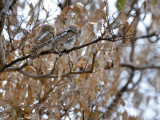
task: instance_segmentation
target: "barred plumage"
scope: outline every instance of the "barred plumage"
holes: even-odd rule
[[[43,26],[42,27],[40,31],[39,31],[34,40],[34,44],[31,51],[30,58],[33,59],[37,57],[41,52],[51,50],[52,45],[51,43],[54,39],[54,38],[56,35],[56,28],[52,25],[47,24]]]
[[[54,39],[54,41],[52,41],[52,50],[50,51],[55,51],[60,53],[61,55],[61,51],[63,51],[68,50],[72,48],[75,42],[75,41],[80,33],[80,29],[79,26],[75,25],[69,25],[71,26],[67,27],[67,29],[62,32],[58,33]]]
[[[78,26],[76,25],[70,25],[70,26],[66,28],[67,29],[61,32],[56,35],[56,28],[54,26],[50,25],[44,25],[41,29],[39,33],[37,34],[35,38],[33,47],[31,51],[30,58],[34,59],[35,58],[42,52],[46,51],[50,51],[51,53],[56,51],[57,52],[61,55],[61,52],[67,50],[71,49],[73,46],[75,41],[80,33],[80,30]]]

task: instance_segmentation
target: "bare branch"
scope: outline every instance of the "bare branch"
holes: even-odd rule
[[[76,47],[71,48],[71,49],[66,51],[62,51],[62,53],[68,53],[75,50],[80,49],[84,47],[88,46],[103,40],[113,42],[119,41],[117,40],[115,38],[120,38],[119,40],[121,40],[121,35],[120,37],[120,35],[118,35],[114,37],[114,40],[113,41],[113,37],[109,37],[103,38],[100,37],[95,40],[92,41]],[[17,60],[14,60],[6,65],[4,67],[2,71],[3,71],[7,68],[10,67],[18,62],[25,60],[31,56],[29,55],[27,55],[22,57],[15,59]],[[139,37],[133,38],[130,39],[132,40],[136,40],[142,38],[146,38],[160,35],[157,33],[151,33],[151,34]],[[46,52],[42,52],[40,55],[40,56],[43,55],[50,54],[50,51],[44,51]],[[56,54],[60,54],[57,52],[52,52],[52,53]],[[127,37],[129,36],[124,36]]]
[[[27,59],[28,57],[29,59],[29,55],[27,55],[22,57],[15,59],[17,60],[14,60],[8,64],[6,65],[5,66],[2,71],[3,71],[7,68],[12,66],[12,65],[16,63]]]
[[[12,8],[15,4],[17,1],[18,0],[13,0],[10,6],[9,5],[9,9],[13,10],[12,9]]]
[[[101,117],[97,120],[101,120],[99,119],[103,117],[105,119],[110,119],[113,113],[113,112],[117,111],[119,101],[124,92],[125,92],[129,89],[128,88],[129,83],[131,83],[134,75],[134,71],[133,70],[130,74],[130,76],[127,82],[124,86],[124,87],[121,88],[117,93],[115,98],[112,102],[107,108],[107,111],[106,112],[101,115],[103,116],[99,116]]]
[[[68,53],[75,50],[80,49],[82,48],[93,44],[103,40],[114,42],[116,41],[112,41],[112,38],[99,38],[91,42],[89,42],[80,46],[74,47],[71,49],[66,51],[62,51],[62,53]],[[3,71],[7,68],[12,66],[14,64],[21,61],[25,60],[31,56],[29,55],[27,55],[22,57],[15,59],[17,60],[14,60],[6,65],[5,66],[2,71]],[[40,56],[43,55],[50,54],[50,51],[44,51],[46,52],[42,52],[40,55]],[[57,52],[52,52],[52,53],[56,54],[60,54]]]
[[[139,70],[150,69],[160,69],[160,66],[152,64],[136,65],[133,63],[121,63],[120,66],[123,67],[127,67],[135,70]]]
[[[159,33],[155,32],[148,34],[143,36],[131,38],[131,42],[132,41],[139,39],[148,38],[155,36],[159,36]]]
[[[60,76],[56,75],[49,75],[51,74],[47,75],[34,75],[24,71],[22,69],[14,67],[12,68],[13,67],[9,68],[5,71],[7,72],[12,71],[16,71],[22,73],[24,75],[34,79],[42,79],[53,78],[57,78]],[[81,74],[92,73],[92,71],[91,70],[87,70],[85,71],[74,71],[66,73],[61,75],[61,77],[66,77],[73,74]]]
[[[11,67],[4,70],[6,72],[13,71],[17,71],[29,77],[36,79],[52,78],[58,78],[58,75],[54,75],[50,74],[46,75],[39,75],[41,76],[37,75],[33,75],[29,73],[22,70],[22,69],[28,65],[27,63],[25,64],[20,67]],[[130,68],[134,70],[138,70],[151,69],[160,69],[160,66],[155,65],[151,64],[140,65],[136,65],[133,63],[121,63],[120,66],[122,67],[126,67]],[[96,52],[94,55],[93,53],[93,56],[91,68],[90,70],[76,71],[72,71],[61,75],[61,77],[66,77],[70,75],[77,74],[81,74],[92,73],[94,68],[94,64],[96,56]]]
[[[53,78],[57,78],[60,76],[56,75],[52,75],[52,73],[47,75],[34,75],[24,71],[22,69],[28,65],[28,63],[25,63],[25,64],[19,67],[11,67],[6,69],[5,72],[14,71],[16,71],[22,73],[24,75],[34,79],[42,79]],[[90,70],[76,71],[71,71],[67,73],[62,74],[61,77],[66,77],[73,74],[81,74],[92,73],[94,68],[94,64],[97,52],[93,54],[92,62],[91,69]]]
[[[152,69],[160,69],[160,66],[153,65],[149,64],[151,65],[148,64],[144,65],[136,65],[132,63],[128,64],[121,63],[120,66],[122,67],[126,67],[131,68],[132,72],[129,79],[128,80],[124,87],[121,88],[117,93],[115,98],[112,102],[108,107],[106,112],[103,114],[102,115],[99,119],[102,117],[106,119],[106,118],[109,119],[113,113],[115,110],[116,112],[117,106],[118,108],[118,103],[120,99],[124,92],[126,92],[132,89],[129,89],[128,88],[129,83],[132,83],[132,80],[134,76],[134,71],[137,70]],[[137,82],[137,83],[133,84],[132,90],[137,84],[138,84],[142,78],[142,74],[141,76]]]

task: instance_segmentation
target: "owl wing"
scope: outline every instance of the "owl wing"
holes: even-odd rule
[[[73,31],[69,30],[66,30],[62,32],[57,34],[56,38],[55,36],[53,43],[52,41],[52,48],[51,52],[54,51],[56,51],[60,53],[62,51],[70,49],[73,45],[74,41],[73,43],[75,36],[74,38],[75,34]]]
[[[38,32],[38,34],[35,38],[33,47],[32,48],[31,53],[31,57],[32,59],[37,57],[42,51],[46,51],[52,48],[48,45],[51,45],[51,41],[53,40],[54,36],[54,34],[49,33],[51,32],[46,31],[46,32],[41,34],[40,32],[41,35],[40,36]]]
[[[68,31],[64,31],[58,34],[57,35],[55,38],[55,40],[53,42],[58,45],[59,44],[66,43],[64,42],[69,42],[70,39],[75,35],[74,32],[67,30]]]
[[[42,47],[44,46],[42,45],[48,44],[50,41],[51,43],[51,41],[53,38],[55,36],[50,33],[46,31],[46,32],[42,34],[39,38],[36,38],[33,46],[32,51],[39,49]]]

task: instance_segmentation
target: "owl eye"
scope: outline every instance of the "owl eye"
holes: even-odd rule
[[[45,31],[48,29],[45,27],[42,29]]]
[[[54,28],[51,28],[50,30],[51,32],[54,31]]]

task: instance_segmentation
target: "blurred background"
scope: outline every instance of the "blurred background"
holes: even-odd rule
[[[6,65],[3,65],[5,69],[1,69],[0,84],[0,119],[16,120],[20,119],[29,120],[61,120],[139,120],[160,120],[160,64],[159,59],[160,49],[160,26],[160,0],[70,0],[9,0],[9,6],[6,12],[5,21],[4,25],[0,25],[1,39],[4,48]],[[71,24],[77,24],[81,29],[81,34],[75,43],[74,48],[85,44],[85,47],[78,48],[61,57],[56,54],[45,54],[33,60],[29,59],[29,55],[32,48],[35,36],[40,29],[45,24],[51,24],[55,26],[58,33]],[[7,5],[7,1],[0,1],[0,8],[1,14]]]

